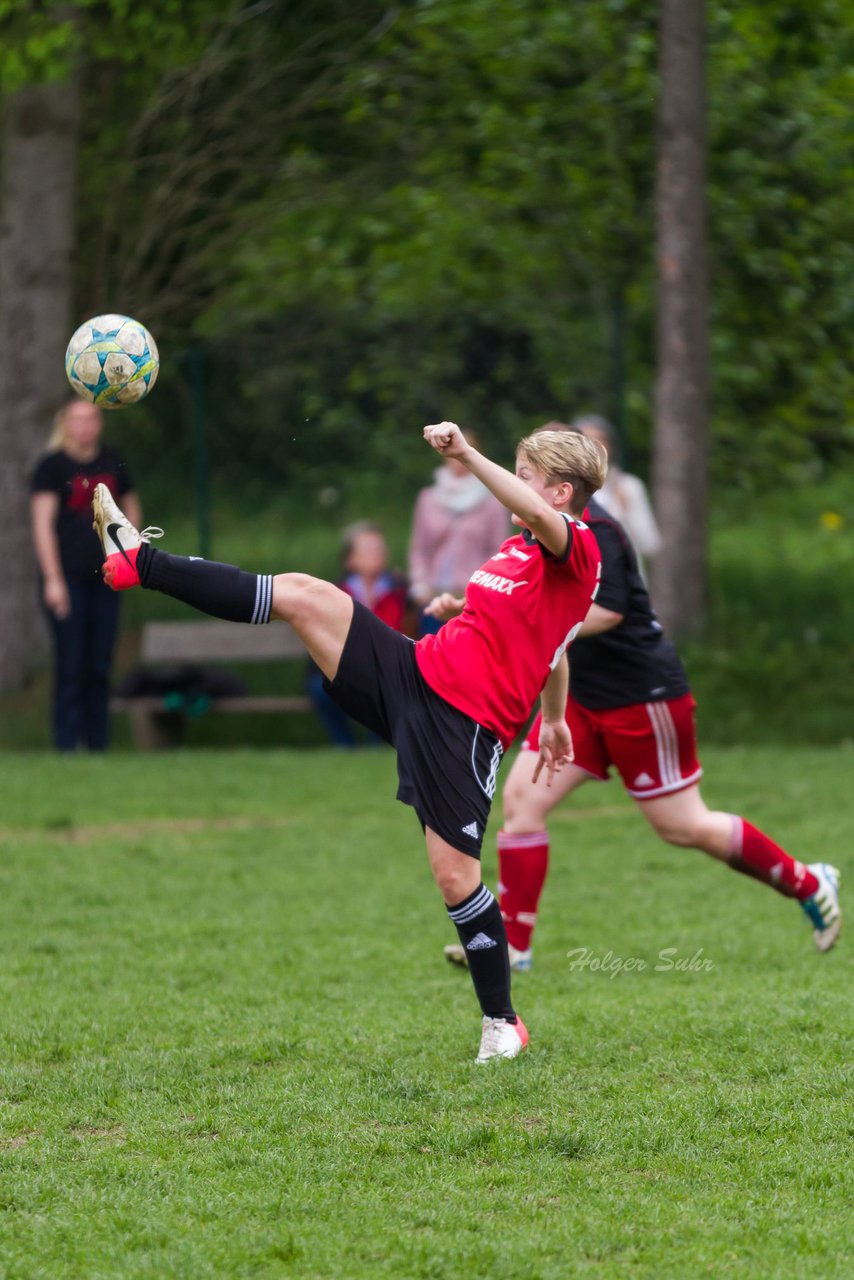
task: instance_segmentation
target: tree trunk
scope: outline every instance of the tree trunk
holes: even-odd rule
[[[44,651],[44,626],[38,605],[37,580],[28,513],[28,481],[33,462],[45,445],[53,416],[68,392],[62,361],[70,332],[71,262],[74,225],[74,185],[79,101],[76,81],[63,84],[29,87],[7,97],[3,103],[2,216],[0,223],[0,566],[0,690],[18,687]]]
[[[663,537],[663,546],[651,570],[653,597],[665,628],[673,635],[694,633],[703,625],[706,605],[706,546],[708,415],[707,280],[705,229],[705,143],[704,0],[662,0],[661,7],[657,182],[658,339],[653,472],[654,499]]]

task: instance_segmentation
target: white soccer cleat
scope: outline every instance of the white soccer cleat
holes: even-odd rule
[[[842,925],[842,915],[839,897],[841,874],[837,868],[827,863],[810,864],[807,868],[818,880],[819,886],[813,895],[799,904],[814,926],[813,938],[816,948],[823,953],[830,950],[834,945],[841,931]]]
[[[102,572],[106,583],[114,590],[123,590],[140,585],[136,562],[139,548],[151,539],[163,537],[163,531],[155,527],[149,527],[141,532],[136,529],[119,508],[106,484],[100,483],[95,488],[92,502],[94,518],[93,526],[101,541],[105,559]]]
[[[511,972],[526,972],[532,969],[532,952],[530,948],[524,951],[520,951],[508,943],[508,950]],[[447,944],[443,949],[443,953],[446,959],[451,963],[461,967],[468,967],[468,958],[464,948],[461,943]]]
[[[503,1018],[492,1018],[484,1015],[482,1026],[482,1037],[476,1063],[484,1063],[495,1058],[513,1058],[519,1055],[527,1045],[529,1037],[528,1032],[520,1018],[514,1025]]]

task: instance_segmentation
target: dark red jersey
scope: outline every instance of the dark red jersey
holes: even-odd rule
[[[423,637],[415,646],[417,664],[426,683],[445,700],[497,735],[506,749],[526,722],[549,674],[580,627],[598,588],[601,557],[596,540],[586,524],[567,516],[568,546],[562,558],[551,555],[527,530],[506,540],[496,554],[472,575],[467,586],[464,611],[434,634]]]

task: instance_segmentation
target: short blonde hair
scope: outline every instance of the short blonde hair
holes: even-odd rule
[[[607,454],[603,446],[572,429],[553,430],[547,427],[539,429],[519,442],[516,454],[546,476],[549,483],[570,482],[574,488],[569,510],[574,515],[581,515],[591,496],[604,485],[608,467]]]
[[[54,417],[51,433],[46,446],[50,450],[60,450],[64,448],[67,441],[65,425],[68,412],[82,403],[95,410],[102,419],[103,417],[100,407],[78,397],[74,397],[65,402],[57,412]]]

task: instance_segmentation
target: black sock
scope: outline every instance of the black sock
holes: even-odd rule
[[[467,955],[469,970],[482,1011],[487,1016],[505,1018],[514,1025],[517,1019],[512,1007],[510,993],[510,968],[505,927],[497,901],[489,890],[482,884],[467,899],[447,911]]]
[[[153,548],[144,542],[138,553],[136,564],[142,586],[168,594],[210,615],[230,621],[249,623],[269,623],[272,601],[272,576],[249,574],[234,566],[193,558],[175,556]]]

